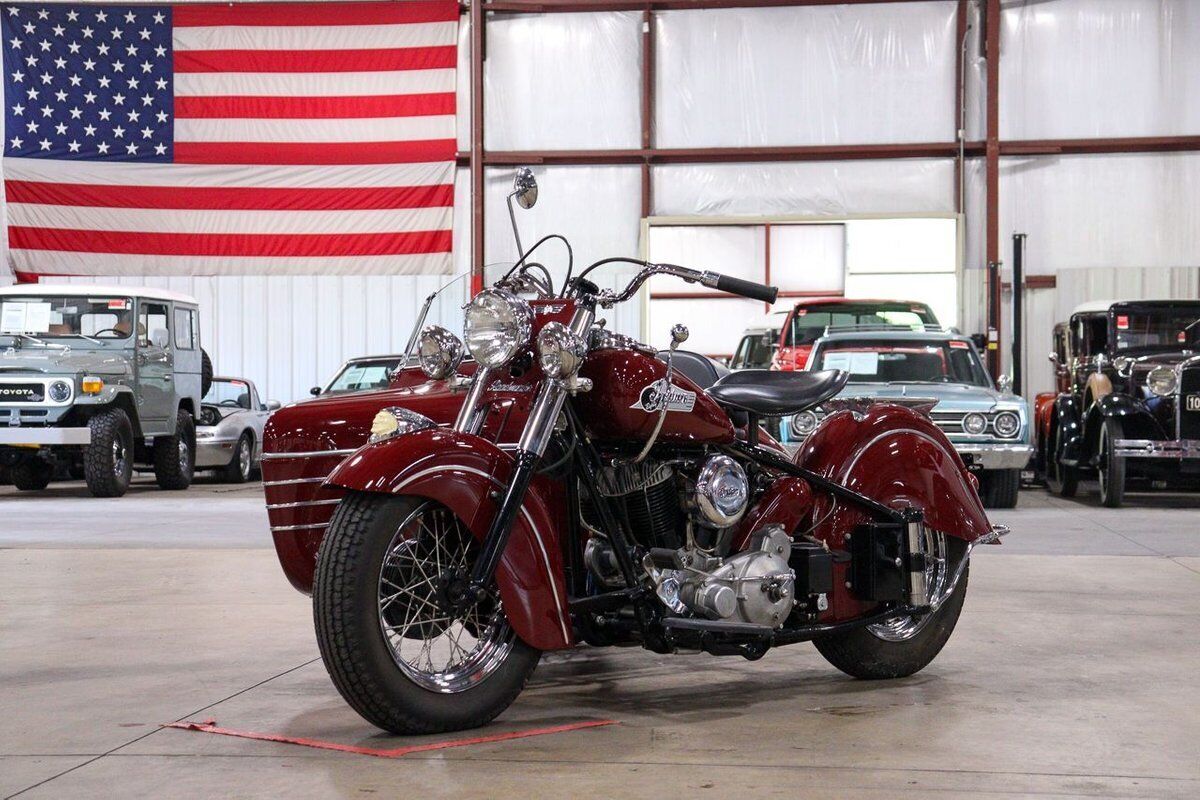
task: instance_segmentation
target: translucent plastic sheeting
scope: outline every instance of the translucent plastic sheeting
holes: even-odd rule
[[[712,271],[755,282],[765,281],[765,226],[698,225],[694,226],[651,226],[648,237],[648,257],[651,261],[677,264],[695,269]],[[686,284],[672,276],[657,276],[649,282],[651,292],[711,292],[704,287]]]
[[[485,64],[485,138],[489,150],[620,148],[640,147],[641,14],[636,12],[494,16],[487,21],[487,58]]]
[[[732,355],[750,321],[765,316],[765,305],[759,302],[733,297],[707,299],[658,299],[650,302],[649,325],[646,337],[649,343],[661,349],[668,345],[670,328],[677,323],[685,324],[691,332],[684,349],[715,357]]]
[[[899,159],[895,160],[861,161],[679,165],[654,166],[654,214],[659,215],[754,215],[847,216],[859,214],[920,213],[954,212],[954,162],[950,159]]]
[[[1191,134],[1200,133],[1200,105],[1195,102],[1200,86],[1200,4],[1194,0],[1059,0],[1004,5],[1001,45],[1000,120],[1002,139],[1113,137]]]
[[[781,291],[818,292],[837,294],[842,292],[845,280],[847,224],[798,224],[794,225],[772,225],[770,229],[770,274],[768,283],[779,287]]]
[[[957,254],[957,224],[955,219],[948,218],[942,219],[920,219],[853,220],[846,223],[848,229],[846,262],[849,273],[859,275],[886,273],[894,274],[955,273]]]
[[[658,15],[656,136],[659,147],[751,146],[952,141],[957,125],[954,103],[956,81],[955,2],[911,3],[662,12]]]
[[[1060,270],[1090,267],[1149,267],[1200,266],[1200,209],[1195,200],[1196,187],[1200,185],[1200,153],[1058,156],[1001,159],[1000,170],[1000,206],[1001,258],[1011,264],[1011,233],[1027,233],[1026,268],[1029,273],[1054,273]]]

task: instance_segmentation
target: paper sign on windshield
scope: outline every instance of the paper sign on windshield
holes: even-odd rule
[[[19,333],[45,333],[49,331],[51,320],[51,304],[38,302],[9,302],[0,307],[0,333],[12,334]]]
[[[863,375],[874,375],[878,373],[878,366],[879,354],[875,352],[835,352],[825,354],[823,362],[823,369],[838,369],[846,371],[852,374]]]

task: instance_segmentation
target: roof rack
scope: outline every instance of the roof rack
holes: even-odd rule
[[[829,325],[825,327],[824,335],[839,333],[880,331],[897,332],[920,332],[951,333],[955,332],[940,325],[934,324],[898,324],[876,323],[864,323],[860,324],[838,325]]]

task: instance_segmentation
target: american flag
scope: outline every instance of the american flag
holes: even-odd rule
[[[379,274],[450,272],[455,138],[455,78],[458,8],[454,0],[406,0],[399,2],[266,3],[206,5],[5,5],[0,8],[4,72],[4,180],[10,265],[18,275]]]

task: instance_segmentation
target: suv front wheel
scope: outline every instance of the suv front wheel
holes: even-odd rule
[[[126,412],[119,408],[110,408],[94,415],[89,422],[91,441],[84,453],[84,476],[90,493],[97,497],[121,497],[129,487],[132,474],[134,451],[133,429]]]
[[[195,425],[192,416],[188,411],[181,409],[177,413],[177,418],[174,435],[155,438],[153,447],[154,453],[154,469],[156,481],[160,488],[172,490],[183,490],[189,487],[193,478],[195,462]]]

